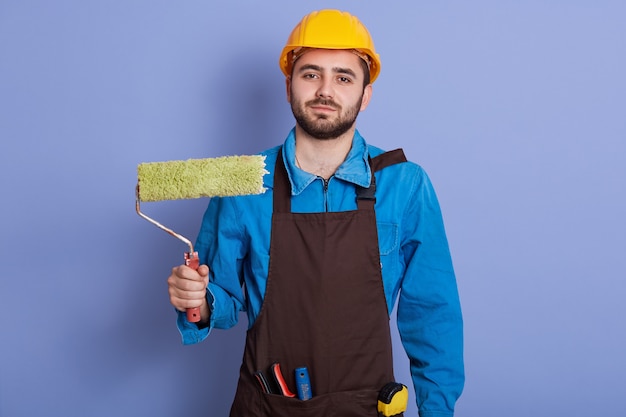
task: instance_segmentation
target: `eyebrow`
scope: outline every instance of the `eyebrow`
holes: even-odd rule
[[[352,69],[348,68],[337,67],[333,67],[332,69],[333,73],[338,74],[345,74],[350,76],[354,78],[358,78],[356,74]],[[323,68],[320,66],[313,64],[304,64],[299,70],[298,72],[301,73],[308,70],[312,70],[322,72]]]

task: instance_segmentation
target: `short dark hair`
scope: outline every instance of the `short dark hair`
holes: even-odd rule
[[[370,71],[368,63],[365,60],[360,58],[361,68],[362,68],[364,73],[364,77],[363,88],[364,88],[369,84],[371,79],[370,75]]]

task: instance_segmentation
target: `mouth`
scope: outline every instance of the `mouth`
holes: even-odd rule
[[[310,103],[309,102],[309,107],[313,110],[317,112],[326,113],[330,113],[334,112],[338,110],[338,106],[335,105],[326,101],[323,101],[317,100]]]
[[[331,107],[323,106],[312,106],[311,109],[316,112],[321,113],[330,113],[335,112],[335,109]]]

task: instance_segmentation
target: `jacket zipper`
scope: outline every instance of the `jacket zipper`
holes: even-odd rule
[[[326,179],[322,177],[318,177],[323,181],[323,187],[324,203],[325,211],[327,212],[329,211],[328,202],[328,191],[329,179]]]

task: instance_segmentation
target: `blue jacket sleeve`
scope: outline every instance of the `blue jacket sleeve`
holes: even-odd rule
[[[456,401],[461,394],[464,383],[463,340],[462,317],[456,281],[439,204],[433,188],[425,172],[420,169],[414,179],[413,192],[403,220],[402,253],[405,264],[405,271],[398,301],[397,319],[399,332],[409,359],[420,417],[453,416]]]
[[[197,343],[205,339],[213,328],[226,329],[233,327],[238,322],[239,312],[245,310],[245,303],[240,271],[246,243],[232,198],[220,198],[216,197],[211,200],[203,218],[202,223],[195,247],[198,252],[201,264],[209,264],[210,270],[207,298],[211,312],[210,322],[207,328],[199,329],[195,324],[187,322],[185,313],[178,313],[177,325],[182,337],[184,344]]]

